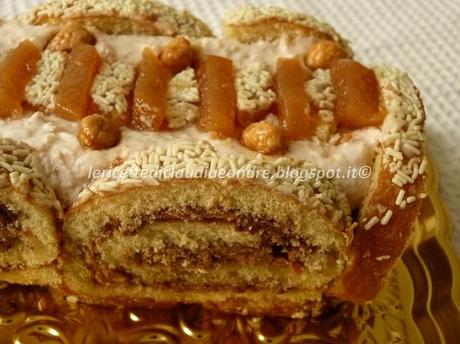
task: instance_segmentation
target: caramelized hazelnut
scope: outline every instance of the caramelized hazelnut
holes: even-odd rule
[[[313,69],[324,68],[328,68],[332,62],[341,58],[347,57],[347,54],[341,45],[336,42],[328,40],[322,40],[313,44],[310,49],[306,56],[306,63],[309,68]]]
[[[90,149],[98,150],[110,148],[116,146],[119,142],[121,138],[121,132],[117,124],[106,117],[98,114],[94,114],[83,118],[80,122],[79,137],[80,142],[87,148]]]
[[[285,146],[285,140],[281,128],[273,124],[266,121],[261,121],[256,123],[251,124],[243,131],[242,136],[242,143],[248,148],[255,151],[268,155],[277,153],[283,150]]]
[[[191,44],[186,38],[182,37],[178,37],[173,40],[166,46],[161,54],[160,58],[163,63],[175,73],[177,73],[185,69],[193,64],[196,58],[196,54],[194,49]]]

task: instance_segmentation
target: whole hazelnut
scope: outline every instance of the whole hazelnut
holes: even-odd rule
[[[115,122],[104,116],[98,114],[94,114],[83,118],[80,122],[79,137],[80,142],[87,148],[90,149],[98,150],[110,148],[116,146],[119,142],[121,138],[121,132],[119,127]]]
[[[262,121],[251,124],[245,128],[242,134],[242,141],[243,145],[252,150],[268,155],[277,153],[281,151],[285,148],[285,141],[283,133],[280,127],[266,121]]]

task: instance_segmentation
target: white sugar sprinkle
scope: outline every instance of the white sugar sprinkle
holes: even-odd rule
[[[77,205],[87,201],[95,195],[107,193],[116,193],[136,186],[148,184],[158,185],[167,177],[163,177],[167,171],[174,171],[174,173],[192,173],[198,170],[210,171],[212,166],[224,171],[246,170],[250,168],[263,173],[257,173],[257,180],[283,192],[295,195],[303,203],[308,204],[335,221],[343,220],[347,224],[351,224],[351,210],[346,196],[336,180],[328,178],[308,178],[301,180],[295,178],[264,178],[267,172],[276,177],[280,167],[287,167],[291,170],[296,169],[315,169],[311,162],[297,162],[286,159],[280,159],[274,162],[260,155],[253,159],[243,156],[231,156],[225,157],[219,156],[212,145],[206,141],[196,142],[184,140],[167,147],[154,149],[137,153],[130,159],[108,171],[111,177],[104,179],[94,179],[84,191],[79,195]],[[144,178],[138,172],[146,170],[155,172],[152,178],[150,173]],[[125,179],[111,179],[113,176],[125,176]]]
[[[388,167],[393,176],[392,183],[401,188],[395,200],[395,204],[404,209],[406,205],[415,202],[415,197],[411,196],[404,200],[405,192],[402,188],[404,185],[414,183],[419,176],[424,173],[426,165],[426,158],[421,159],[423,149],[424,135],[422,131],[424,116],[424,110],[417,91],[411,80],[406,74],[394,69],[383,67],[376,68],[376,74],[382,89],[382,96],[388,111],[388,116],[391,116],[394,124],[384,135],[382,141],[385,147],[383,161]],[[385,223],[387,219],[385,216],[390,216],[387,212],[381,222]]]
[[[380,221],[381,224],[383,225],[387,225],[389,222],[393,214],[393,211],[391,210],[387,210],[385,214]]]
[[[374,226],[379,223],[380,220],[379,219],[377,216],[374,216],[372,219],[367,222],[364,226],[365,230],[369,230],[370,229]]]
[[[416,201],[416,197],[414,196],[409,196],[406,200],[407,204],[410,204],[415,202]]]
[[[422,175],[426,172],[425,171],[427,164],[427,160],[428,159],[424,158],[421,163],[419,167],[419,169],[418,173],[421,175]]]
[[[396,205],[400,206],[404,198],[405,194],[405,190],[403,189],[402,188],[399,192],[395,202],[395,206]]]

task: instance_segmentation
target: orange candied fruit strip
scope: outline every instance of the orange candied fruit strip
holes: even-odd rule
[[[305,88],[305,84],[311,77],[311,72],[304,67],[301,60],[297,58],[280,58],[277,62],[275,81],[278,97],[278,110],[287,138],[291,140],[299,140],[311,138],[315,135],[318,118],[313,113],[309,98]]]
[[[135,85],[133,101],[132,120],[131,124],[134,128],[141,129],[160,130],[165,121],[167,108],[167,94],[169,82],[172,76],[170,70],[162,63],[152,49],[146,48],[143,53],[143,56],[139,66],[139,75]]]
[[[335,114],[338,125],[351,129],[357,129],[369,126],[378,126],[382,124],[386,114],[384,110],[379,108],[379,85],[374,71],[351,59],[341,59],[332,63],[331,68],[331,77],[334,90],[336,94]]]
[[[235,75],[232,61],[223,57],[211,55],[203,55],[200,60],[198,72],[198,80],[201,100],[199,126],[204,130],[214,134],[219,137],[235,137],[236,100]]]
[[[23,113],[22,103],[25,97],[25,88],[36,72],[37,64],[41,56],[41,50],[34,44],[31,41],[27,40],[21,43],[14,49],[8,53],[0,65],[0,118],[20,117]]]
[[[99,69],[101,63],[101,59],[95,47],[87,44],[81,44],[74,47],[70,54],[68,62],[57,90],[55,111],[58,116],[71,121],[79,120],[90,114],[89,110],[91,102],[90,91],[95,77]]]

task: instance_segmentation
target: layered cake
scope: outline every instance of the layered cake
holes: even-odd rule
[[[189,14],[149,0],[62,0],[38,6],[22,17],[1,23],[0,66],[0,280],[12,283],[45,285],[88,304],[154,306],[160,304],[199,303],[208,308],[237,313],[303,316],[318,310],[330,300],[367,301],[375,297],[408,244],[425,194],[424,175],[426,165],[423,103],[408,75],[388,66],[366,66],[355,60],[349,44],[332,27],[311,17],[278,8],[246,7],[229,12],[224,19],[224,37],[215,37],[205,23]]]

